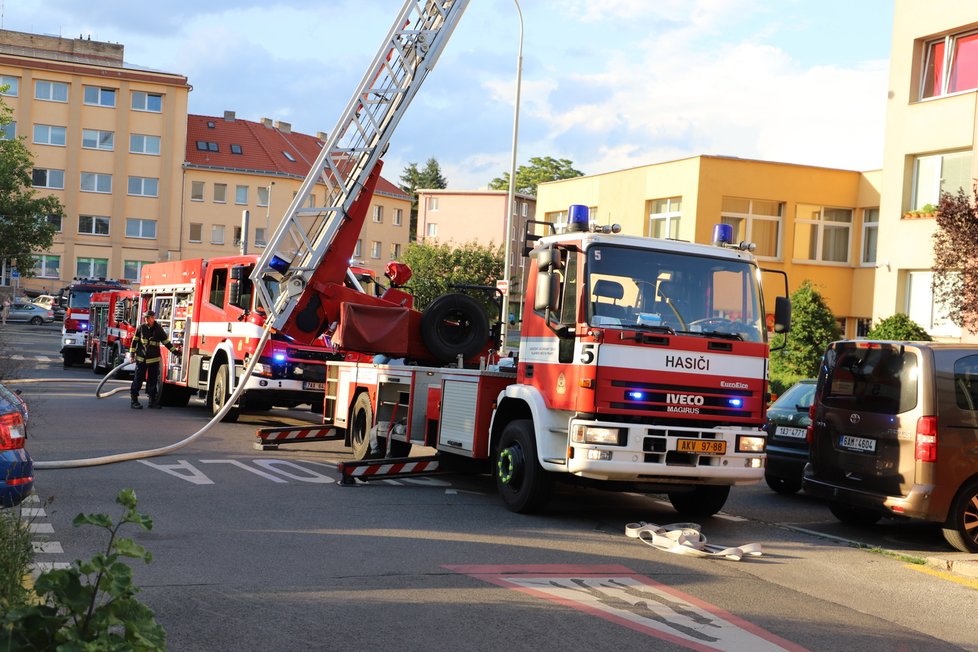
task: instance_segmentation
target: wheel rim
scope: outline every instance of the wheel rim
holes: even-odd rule
[[[978,546],[978,494],[973,494],[967,502],[963,511],[961,525],[962,529],[962,533],[969,541]]]
[[[351,437],[353,445],[356,446],[360,445],[364,441],[366,434],[366,416],[364,410],[358,410],[355,415],[352,430]]]
[[[440,338],[449,343],[457,345],[465,342],[470,328],[470,323],[462,311],[454,310],[447,313],[445,317],[438,325],[437,330]]]
[[[521,450],[519,446],[514,444],[500,451],[497,462],[497,476],[501,484],[508,487],[518,491],[523,473],[524,465],[524,458]]]
[[[219,411],[224,406],[226,398],[225,393],[225,383],[223,369],[222,372],[215,381],[214,399],[215,413]]]

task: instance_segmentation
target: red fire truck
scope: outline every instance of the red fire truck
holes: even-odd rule
[[[261,410],[274,406],[294,407],[307,402],[318,410],[322,403],[326,361],[333,353],[320,337],[305,345],[296,344],[276,335],[266,346],[251,378],[242,378],[242,372],[255,351],[266,318],[264,312],[255,306],[253,285],[249,277],[258,257],[250,255],[153,263],[142,267],[140,291],[143,309],[155,309],[157,322],[161,324],[174,344],[182,346],[182,356],[171,356],[163,349],[160,400],[163,405],[184,406],[195,393],[206,399],[216,415],[239,382],[246,385],[241,399],[224,417],[225,422],[236,420],[242,408]]]
[[[553,480],[623,489],[665,492],[678,510],[689,515],[710,515],[722,508],[732,485],[756,483],[763,477],[765,458],[764,420],[767,395],[768,329],[759,271],[748,244],[733,245],[731,228],[719,225],[714,246],[617,234],[614,229],[591,227],[586,206],[571,206],[566,229],[528,234],[525,253],[530,256],[520,351],[514,365],[492,359],[498,337],[478,300],[463,294],[444,295],[419,313],[406,302],[356,293],[343,285],[343,276],[365,218],[390,134],[444,46],[467,3],[463,0],[408,0],[254,269],[252,279],[271,328],[301,342],[327,334],[342,349],[402,358],[406,364],[327,362],[324,424],[344,435],[358,459],[403,455],[414,443],[434,447],[441,457],[480,462],[493,473],[503,502],[513,511],[531,511],[545,504]],[[787,296],[775,301],[774,331],[786,333],[791,319]],[[308,207],[314,186],[326,182],[325,206]]]
[[[120,364],[129,350],[136,327],[139,325],[141,316],[139,293],[133,290],[114,290],[106,292],[92,293],[89,311],[89,332],[86,347],[94,374],[102,374]]]
[[[62,335],[62,346],[61,351],[64,367],[84,363],[86,358],[90,303],[92,294],[98,292],[129,289],[128,281],[120,281],[102,278],[75,278],[70,285],[62,289],[62,296],[66,298],[64,305],[66,310],[63,322]]]

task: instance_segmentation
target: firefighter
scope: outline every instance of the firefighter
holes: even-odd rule
[[[145,377],[146,383],[146,392],[149,397],[149,408],[160,409],[158,397],[161,358],[160,345],[166,346],[170,352],[176,355],[180,355],[180,349],[171,343],[163,328],[155,321],[155,311],[147,310],[144,314],[144,322],[136,329],[126,362],[134,358],[136,363],[136,367],[130,390],[132,409],[143,409],[138,400],[139,393]]]

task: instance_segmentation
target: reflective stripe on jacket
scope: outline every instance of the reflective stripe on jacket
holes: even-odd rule
[[[171,351],[173,347],[164,330],[159,323],[154,323],[152,327],[145,323],[137,328],[133,338],[130,350],[137,362],[153,363],[161,361],[160,344],[165,346]]]

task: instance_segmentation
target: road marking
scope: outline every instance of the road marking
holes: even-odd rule
[[[29,532],[33,534],[53,534],[54,530],[52,525],[48,523],[29,523],[28,528]]]
[[[950,573],[927,567],[916,564],[905,564],[906,567],[927,574],[957,583],[973,589],[978,589],[978,580],[961,577],[956,576]]]
[[[42,508],[30,508],[20,507],[21,519],[30,519],[42,517],[46,517],[46,511]]]
[[[48,541],[40,542],[34,541],[32,544],[34,552],[41,554],[64,554],[64,550],[60,542],[56,541]]]
[[[143,460],[137,460],[142,464],[169,474],[180,479],[199,485],[211,485],[215,483],[202,473],[195,467],[186,460],[180,460],[173,464],[159,464]]]
[[[71,567],[71,564],[66,562],[35,562],[31,565],[35,572],[44,572],[57,569],[66,569]]]
[[[616,565],[450,565],[445,568],[500,586],[517,590],[532,596],[549,600],[686,648],[703,651],[726,651],[805,650],[801,646],[782,638],[715,606],[636,573],[627,567]]]

